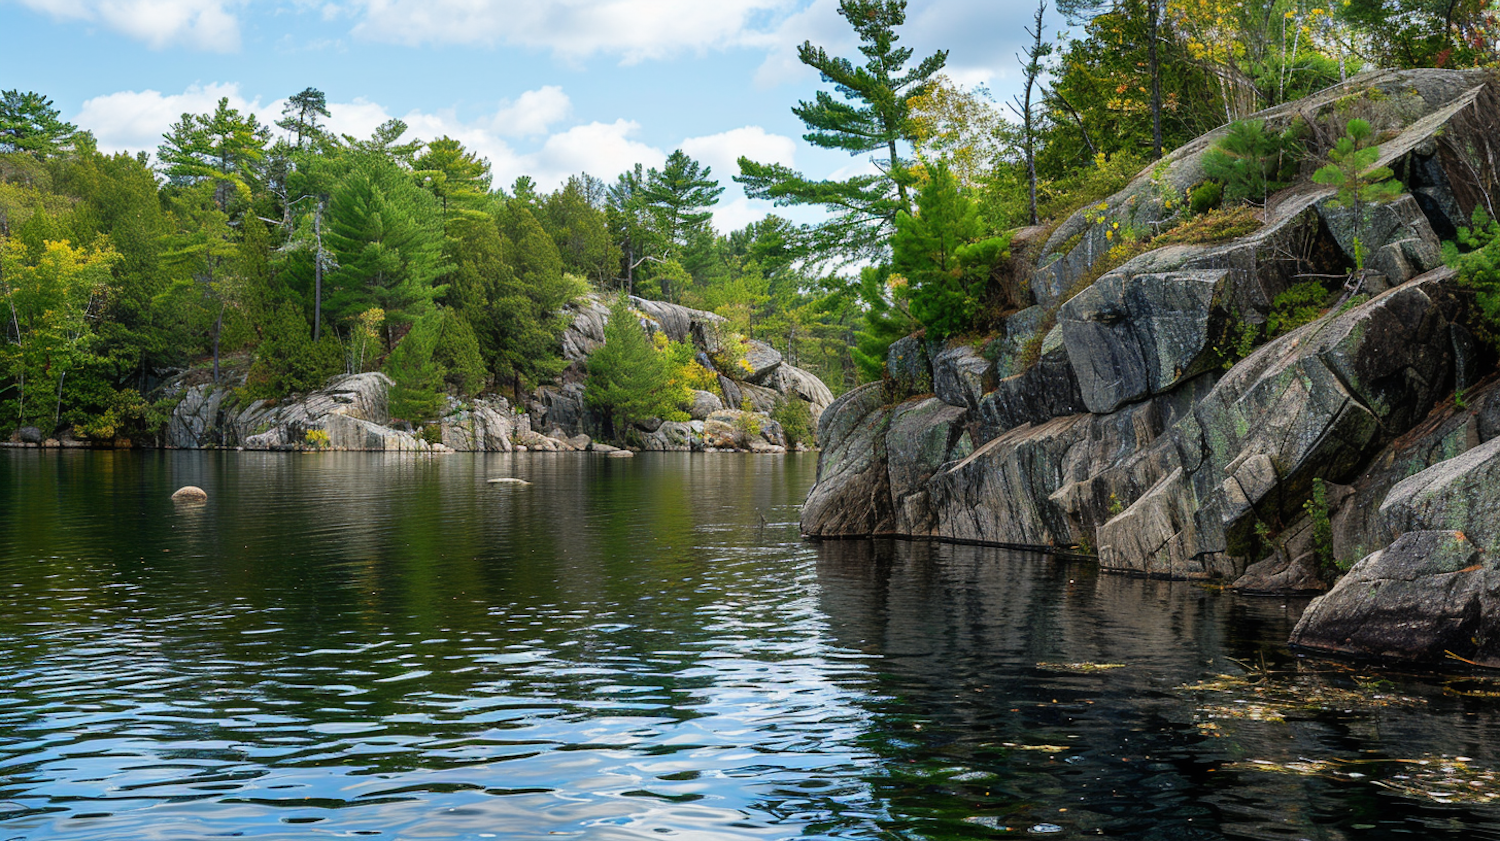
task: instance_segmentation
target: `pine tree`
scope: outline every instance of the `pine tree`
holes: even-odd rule
[[[320,116],[324,118],[330,117],[325,93],[309,86],[301,92],[288,98],[283,108],[281,120],[276,121],[276,125],[294,136],[294,146],[300,150],[307,141],[324,137],[323,129],[317,120]]]
[[[62,120],[50,100],[37,93],[9,90],[0,92],[0,152],[21,152],[40,158],[53,157],[72,148],[79,135],[77,127]]]
[[[662,357],[647,337],[637,315],[629,307],[622,295],[612,303],[603,346],[588,357],[588,379],[585,391],[585,400],[606,415],[606,435],[614,437],[617,426],[664,415],[676,409],[669,399],[671,375]]]
[[[927,327],[931,335],[941,338],[957,334],[971,327],[989,271],[975,272],[959,259],[960,248],[979,238],[984,230],[973,202],[959,192],[956,180],[945,165],[940,164],[930,170],[930,177],[918,195],[917,215],[899,214],[896,221],[897,229],[892,241],[892,269],[907,279],[910,314]]]
[[[821,205],[835,216],[810,230],[809,254],[842,255],[849,260],[882,255],[898,210],[911,211],[901,144],[911,142],[915,133],[908,101],[924,93],[946,61],[947,51],[940,51],[907,68],[913,50],[897,47],[896,28],[905,23],[905,0],[840,0],[839,12],[858,33],[865,62],[862,67],[806,42],[799,49],[799,59],[831,82],[843,101],[821,90],[812,102],[803,101],[792,110],[810,130],[803,138],[817,147],[843,150],[855,155],[877,152],[881,174],[856,176],[842,181],[813,181],[785,166],[739,159],[741,174],[735,178],[752,198],[772,199],[779,205]]]
[[[356,156],[353,167],[331,192],[324,236],[328,248],[336,254],[337,268],[326,276],[325,315],[335,324],[375,306],[385,310],[391,323],[409,323],[427,311],[437,291],[433,282],[449,268],[444,258],[442,229],[435,198],[416,185],[408,173],[387,157],[365,154]]]
[[[260,177],[259,165],[263,161],[270,138],[268,130],[251,114],[244,115],[229,106],[227,98],[221,98],[212,114],[195,115],[186,113],[171,128],[158,150],[157,156],[172,184],[191,185],[208,180],[216,184],[215,199],[221,210],[230,211],[231,198],[247,202]]]
[[[670,154],[662,170],[650,169],[642,189],[642,200],[659,234],[673,252],[678,255],[695,233],[708,227],[712,216],[711,208],[725,189],[712,176],[711,168],[703,166],[679,149]]]

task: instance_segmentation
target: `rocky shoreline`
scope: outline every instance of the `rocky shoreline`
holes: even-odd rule
[[[1331,591],[1308,609],[1291,642],[1316,651],[1429,662],[1445,653],[1500,667],[1500,395],[1493,354],[1473,338],[1468,295],[1441,260],[1439,243],[1500,191],[1500,83],[1483,71],[1377,72],[1257,116],[1274,132],[1297,121],[1309,128],[1311,159],[1351,115],[1369,120],[1380,133],[1380,164],[1394,169],[1405,190],[1395,201],[1375,206],[1360,229],[1330,189],[1305,180],[1271,197],[1254,231],[1220,240],[1153,247],[1094,277],[1117,232],[1173,225],[1172,199],[1203,179],[1202,157],[1223,129],[1174,152],[1119,193],[1050,229],[1023,230],[1013,242],[1032,306],[1008,318],[1000,335],[977,345],[933,342],[917,335],[891,345],[887,379],[845,394],[822,415],[819,478],[804,507],[801,528],[811,538],[890,535],[1083,551],[1110,572],[1219,582],[1245,592]],[[1274,299],[1302,277],[1342,277],[1355,270],[1356,231],[1368,252],[1360,297],[1347,296],[1325,316],[1241,354],[1236,347],[1244,325],[1266,324]]]
[[[609,309],[597,295],[572,304],[572,321],[559,340],[568,365],[558,382],[537,388],[521,407],[498,395],[463,401],[450,397],[445,415],[419,429],[392,424],[387,397],[393,381],[381,372],[336,376],[321,390],[280,401],[257,400],[246,404],[237,395],[243,379],[223,383],[195,382],[191,374],[168,380],[161,394],[176,401],[160,445],[171,449],[320,450],[434,453],[451,452],[609,452],[620,448],[595,441],[603,424],[584,400],[587,357],[602,345]],[[772,346],[728,333],[718,315],[662,302],[631,298],[644,328],[678,342],[692,342],[707,366],[722,343],[739,342],[745,363],[740,371],[717,372],[719,393],[697,391],[687,421],[648,420],[627,431],[629,449],[636,451],[672,451],[776,453],[808,448],[805,442],[790,441],[770,413],[780,401],[801,401],[815,424],[833,396],[815,375],[787,363]],[[99,447],[99,443],[58,439],[58,447]],[[36,441],[19,441],[14,446],[44,446],[38,432]],[[127,440],[110,446],[132,446]]]

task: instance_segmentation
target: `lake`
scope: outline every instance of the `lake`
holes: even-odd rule
[[[868,839],[1023,837],[1169,839],[1499,838],[1500,685],[1487,675],[1396,676],[1364,665],[1300,659],[1283,644],[1305,601],[1243,597],[1188,583],[1099,575],[1088,562],[991,548],[901,541],[802,542],[797,509],[815,475],[815,456],[652,454],[629,460],[550,454],[447,455],[5,451],[0,467],[0,839],[403,838],[763,839],[797,837]],[[177,505],[168,496],[185,483],[207,489],[207,504]]]

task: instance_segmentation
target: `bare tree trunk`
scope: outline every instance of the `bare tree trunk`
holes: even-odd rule
[[[316,243],[315,266],[315,314],[312,338],[315,343],[320,339],[322,282],[323,278],[323,250],[321,238],[321,218],[323,210],[323,202],[320,198],[315,211],[314,224]]]
[[[1149,38],[1148,62],[1151,79],[1151,102],[1153,141],[1153,159],[1158,161],[1162,156],[1160,66],[1158,52],[1158,37],[1160,10],[1160,0],[1148,0]]]

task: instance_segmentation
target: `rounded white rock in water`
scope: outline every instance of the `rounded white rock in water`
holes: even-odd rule
[[[635,454],[631,451],[622,449],[607,453],[607,458],[633,458]]]
[[[492,478],[487,480],[487,484],[511,484],[525,486],[530,485],[530,482],[523,479],[508,477],[502,478]]]
[[[182,502],[206,501],[207,495],[204,490],[196,486],[184,486],[172,494],[172,500]]]

